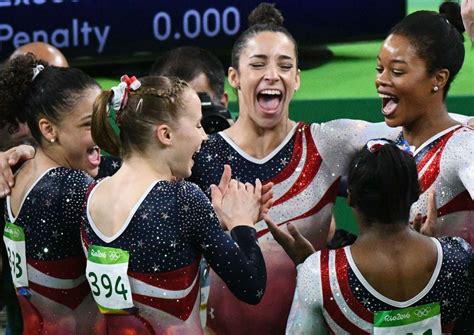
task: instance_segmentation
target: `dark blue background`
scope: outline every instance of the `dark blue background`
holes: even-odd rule
[[[126,62],[151,59],[159,53],[170,48],[181,45],[196,45],[208,48],[219,54],[228,52],[239,33],[248,27],[247,16],[260,1],[185,1],[119,0],[112,1],[98,0],[0,0],[0,60],[4,60],[14,49],[13,38],[3,41],[7,32],[6,25],[12,28],[15,34],[21,31],[26,33],[29,39],[33,40],[33,31],[42,30],[47,31],[50,44],[52,32],[57,29],[67,29],[71,33],[73,19],[77,19],[80,27],[87,21],[90,26],[99,26],[102,31],[106,25],[111,27],[103,50],[98,50],[98,43],[92,32],[89,36],[89,46],[85,45],[83,35],[79,34],[76,47],[72,46],[73,39],[69,34],[69,46],[60,47],[72,64],[97,64],[115,62]],[[330,0],[294,1],[272,1],[284,14],[286,26],[292,33],[302,49],[329,42],[350,41],[383,38],[391,27],[406,14],[406,3],[402,0]],[[201,19],[208,8],[215,8],[221,15],[227,7],[236,7],[240,14],[240,29],[233,35],[224,34],[221,28],[216,36],[208,37],[201,34],[194,38],[187,38],[183,32],[183,17],[186,11],[193,9],[200,13]],[[153,31],[153,20],[156,14],[161,11],[168,12],[172,23],[170,38],[164,41],[156,40]],[[178,31],[180,39],[174,38]],[[211,28],[215,27],[211,19]]]

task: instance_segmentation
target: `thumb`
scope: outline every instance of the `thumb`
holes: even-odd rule
[[[222,201],[222,193],[220,189],[215,185],[212,185],[210,186],[211,190],[211,194],[212,204],[214,208],[220,208]]]

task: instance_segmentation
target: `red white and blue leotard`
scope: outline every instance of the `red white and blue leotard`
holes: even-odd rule
[[[464,325],[457,324],[459,334],[471,334],[473,330],[474,278],[474,254],[469,244],[460,238],[445,237],[440,240],[433,238],[438,251],[437,264],[431,278],[425,288],[408,301],[395,301],[377,292],[367,281],[358,269],[352,258],[350,246],[340,249],[319,251],[307,258],[303,264],[298,266],[297,286],[286,330],[289,335],[304,334],[308,335],[337,334],[373,334],[374,312],[391,310],[437,302],[441,307],[441,322],[443,333],[451,333],[456,322],[464,321]]]
[[[421,192],[420,199],[411,207],[411,221],[417,213],[427,214],[428,195],[433,188],[436,192],[438,215],[437,223],[439,230],[439,236],[460,236],[472,245],[474,244],[474,129],[465,126],[457,125],[442,131],[428,140],[414,151],[419,177]]]
[[[27,270],[30,295],[18,295],[24,323],[24,334],[97,334],[101,332],[99,320],[103,320],[94,303],[85,276],[85,260],[80,239],[80,227],[86,191],[92,179],[82,172],[60,167],[48,169],[34,184],[27,193],[16,216],[12,213],[10,196],[6,202],[6,220],[24,229],[27,263]]]
[[[202,255],[225,282],[232,292],[240,299],[249,303],[258,303],[265,289],[266,274],[262,255],[257,243],[256,231],[253,227],[237,226],[231,232],[232,239],[223,231],[209,201],[203,192],[193,183],[181,181],[177,182],[157,181],[151,185],[135,206],[121,229],[112,237],[104,236],[93,222],[87,206],[84,223],[81,230],[84,248],[93,245],[117,248],[128,251],[130,255],[128,271],[134,305],[139,308],[137,314],[127,315],[106,315],[109,334],[202,334],[202,328],[199,317],[199,274],[198,267]],[[93,196],[98,183],[91,192],[89,199]]]
[[[297,124],[277,148],[265,158],[257,159],[248,155],[222,132],[211,136],[202,146],[200,152],[196,155],[191,180],[208,192],[210,184],[218,184],[224,164],[230,164],[232,168],[233,178],[252,183],[258,178],[264,182],[272,181],[275,201],[269,213],[274,221],[285,228],[284,224],[290,221],[297,225],[301,232],[318,248],[324,247],[340,176],[347,172],[350,161],[356,152],[370,139],[380,137],[396,138],[400,130],[387,127],[384,123],[376,124],[352,120],[336,120],[327,123],[307,125],[303,123]],[[207,323],[217,334],[283,334],[294,291],[296,274],[294,264],[270,234],[265,224],[262,220],[256,226],[267,269],[268,279],[266,294],[257,307],[243,304],[233,297],[219,278],[212,275],[207,318]]]

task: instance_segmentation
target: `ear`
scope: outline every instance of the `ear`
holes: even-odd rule
[[[301,70],[299,69],[297,69],[296,77],[295,80],[296,80],[295,91],[297,91],[300,87],[300,78]]]
[[[162,145],[169,146],[172,144],[172,133],[171,128],[169,125],[165,124],[161,124],[159,125],[158,125],[155,131],[157,139]]]
[[[445,86],[450,76],[449,70],[447,69],[442,69],[436,72],[434,77],[435,83],[434,85],[438,86],[441,90]]]
[[[53,142],[57,140],[58,135],[54,125],[51,121],[45,118],[41,118],[38,122],[39,129],[42,135],[48,143],[49,142]]]
[[[220,99],[221,104],[226,108],[228,108],[229,98],[228,94],[225,90],[224,92]]]
[[[239,90],[240,88],[240,80],[238,71],[234,68],[233,67],[229,67],[228,74],[228,81],[229,83],[234,89]]]

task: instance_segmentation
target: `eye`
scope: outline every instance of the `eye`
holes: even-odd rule
[[[262,68],[265,64],[261,62],[257,62],[259,63],[252,63],[249,65],[253,68]]]
[[[293,68],[294,67],[292,63],[283,63],[285,64],[280,64],[280,67],[285,70],[289,70]]]
[[[402,70],[396,69],[392,69],[392,73],[396,76],[399,76],[404,74],[404,71]]]
[[[377,65],[376,70],[379,74],[383,72],[383,67],[379,66],[378,67]]]

